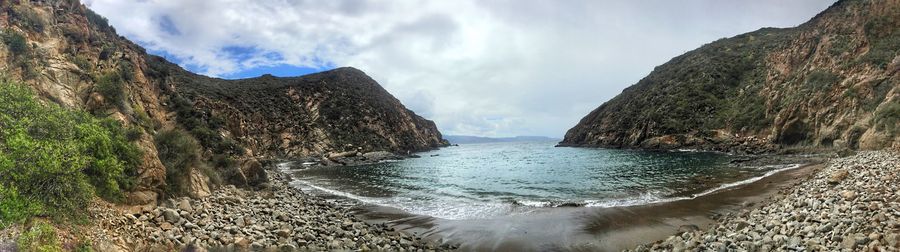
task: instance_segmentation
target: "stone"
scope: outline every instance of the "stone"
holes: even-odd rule
[[[181,218],[180,214],[176,211],[172,209],[166,209],[163,211],[163,215],[166,221],[173,223],[176,223],[180,221],[182,219]]]
[[[176,207],[180,210],[188,212],[193,212],[193,209],[191,205],[190,200],[186,198],[182,198],[176,205]]]
[[[276,230],[276,234],[281,237],[290,237],[291,233],[292,232],[288,229],[281,229],[277,231]]]
[[[197,198],[202,198],[207,197],[212,194],[208,184],[209,178],[197,169],[191,169],[190,176],[189,184],[188,186],[189,190],[188,194],[192,197]]]
[[[851,201],[856,198],[857,194],[855,191],[847,190],[845,190],[840,192],[841,197],[848,201]]]
[[[297,247],[291,244],[282,244],[279,248],[280,251],[290,252],[298,250],[297,249]]]
[[[843,169],[835,172],[831,174],[828,180],[829,185],[830,184],[838,184],[849,176],[849,172],[845,169]]]
[[[235,237],[233,244],[237,247],[245,249],[249,247],[251,242],[247,239],[243,237],[237,237],[236,239]]]

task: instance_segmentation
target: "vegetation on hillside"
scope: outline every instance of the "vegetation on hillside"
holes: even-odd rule
[[[94,194],[111,201],[120,201],[123,197],[123,192],[133,188],[136,175],[136,168],[140,161],[141,154],[137,146],[128,140],[128,130],[112,119],[98,119],[85,112],[69,110],[52,103],[45,104],[37,100],[29,88],[6,80],[0,80],[0,227],[35,216],[50,216],[58,218],[81,217]]]
[[[808,22],[797,27],[784,29],[768,28],[716,41],[679,56],[655,68],[649,75],[585,116],[577,125],[568,131],[562,145],[660,148],[691,147],[730,151],[739,148],[758,146],[762,150],[793,145],[857,148],[860,136],[872,127],[879,133],[889,133],[888,138],[876,141],[889,145],[895,138],[892,117],[894,113],[893,105],[884,103],[897,80],[896,73],[888,67],[900,56],[900,5],[883,1],[840,1]],[[849,122],[869,120],[861,116],[875,113],[874,121],[855,124]],[[866,148],[878,148],[870,143]]]

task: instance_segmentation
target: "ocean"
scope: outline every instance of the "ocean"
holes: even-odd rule
[[[359,166],[341,167],[312,167],[296,170],[303,165],[296,163],[283,163],[282,167],[294,174],[296,186],[308,192],[345,200],[350,204],[371,204],[395,208],[414,214],[450,220],[482,219],[525,214],[541,209],[559,207],[608,207],[641,205],[689,199],[754,181],[779,171],[794,168],[800,165],[741,166],[730,163],[738,157],[725,154],[687,150],[673,151],[653,151],[588,148],[554,147],[555,142],[507,142],[497,143],[465,144],[417,154],[422,157]]]

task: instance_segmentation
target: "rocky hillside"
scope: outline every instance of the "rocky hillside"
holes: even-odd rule
[[[799,27],[783,29],[767,28],[710,43],[677,57],[654,69],[649,75],[590,113],[568,132],[560,145],[663,149],[676,148],[693,148],[734,152],[764,152],[786,147],[874,149],[900,145],[900,56],[900,0],[842,0]]]
[[[200,111],[199,118],[209,121],[220,121],[222,132],[237,140],[256,154],[287,156],[302,156],[325,153],[357,150],[367,152],[383,150],[399,152],[426,150],[446,145],[434,123],[419,116],[407,109],[396,99],[362,71],[349,67],[345,67],[300,77],[281,78],[268,75],[256,78],[237,80],[225,80],[205,77],[183,72],[173,75],[175,88],[183,96],[193,101],[194,108]]]
[[[160,195],[171,194],[173,184],[185,183],[194,196],[204,196],[214,184],[231,183],[246,187],[254,177],[261,177],[257,157],[282,157],[296,155],[324,155],[334,152],[382,150],[396,152],[418,151],[446,145],[434,124],[410,111],[363,72],[348,67],[296,78],[277,78],[269,76],[240,80],[224,80],[193,74],[159,57],[147,54],[143,48],[118,35],[104,18],[89,10],[77,0],[47,0],[43,1],[0,1],[0,76],[32,87],[43,101],[61,104],[70,109],[87,111],[96,116],[113,118],[139,134],[134,141],[141,149],[142,159],[135,188],[128,196],[128,202],[138,204],[153,203]]]

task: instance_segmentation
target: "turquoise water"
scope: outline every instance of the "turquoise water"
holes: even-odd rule
[[[751,180],[785,167],[774,166],[756,167],[737,167],[728,163],[736,157],[723,154],[702,152],[664,152],[556,147],[554,142],[533,142],[529,143],[502,143],[468,144],[421,153],[422,157],[370,165],[349,167],[317,167],[295,171],[298,186],[314,191],[341,196],[368,203],[394,207],[413,213],[448,219],[473,219],[526,213],[543,208],[563,206],[600,207],[635,205],[689,198]]]

